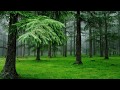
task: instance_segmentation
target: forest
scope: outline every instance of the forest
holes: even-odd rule
[[[0,79],[120,79],[120,11],[0,11]]]

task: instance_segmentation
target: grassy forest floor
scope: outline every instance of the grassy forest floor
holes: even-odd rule
[[[18,74],[20,74],[21,78],[24,79],[120,79],[120,57],[110,57],[110,59],[108,60],[104,60],[104,57],[96,57],[92,58],[84,57],[82,59],[83,65],[73,65],[74,61],[75,61],[75,57],[70,56],[68,57],[57,57],[55,58],[41,57],[41,61],[37,61],[36,62],[35,57],[33,57],[17,58],[16,66]],[[4,66],[5,58],[0,58],[0,72]]]

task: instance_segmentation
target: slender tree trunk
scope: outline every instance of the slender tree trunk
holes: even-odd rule
[[[51,58],[52,57],[51,46],[51,42],[49,42],[48,49],[48,57]]]
[[[118,12],[118,23],[119,21],[118,30],[118,38],[119,36],[118,43],[118,53],[120,57],[120,12]]]
[[[43,56],[43,49],[40,50],[41,56]],[[42,45],[41,45],[40,44],[41,48],[45,47]]]
[[[25,42],[24,40],[23,51],[23,56],[22,54],[23,58],[25,55]]]
[[[55,56],[56,51],[56,47],[53,43],[52,45],[52,56],[55,57],[56,55]]]
[[[36,50],[35,48],[34,55],[35,57],[36,55]]]
[[[96,53],[96,37],[94,37],[93,44],[93,54],[95,57]]]
[[[96,41],[95,30],[93,30],[94,39],[93,40],[93,54],[95,57],[96,53],[96,48],[97,42]]]
[[[59,47],[61,48],[60,52],[62,56],[63,54],[63,46]]]
[[[92,58],[92,35],[91,26],[89,29],[89,40],[90,38],[89,43],[89,57]]]
[[[21,41],[20,53],[21,58],[23,54],[23,46],[22,45],[23,43]]]
[[[41,50],[41,56],[43,56],[43,50]]]
[[[30,56],[30,52],[31,52],[30,48],[28,45],[28,50],[27,53],[28,51],[28,56]],[[30,43],[27,44],[29,45]]]
[[[76,29],[75,24],[75,20],[74,22],[74,56],[76,56],[75,49],[75,39],[76,41],[75,37],[76,39],[75,33]]]
[[[105,21],[105,59],[109,59],[108,54],[108,37],[107,32],[108,34],[107,29],[108,27],[107,24],[106,16],[107,18],[106,13],[104,13]]]
[[[2,74],[1,74],[4,79],[14,79],[18,78],[18,75],[16,71],[16,41],[17,31],[17,27],[16,26],[12,26],[12,24],[15,24],[18,20],[18,14],[14,14],[10,13],[10,18],[9,27],[8,38],[8,42],[7,55],[4,67],[2,71]]]
[[[62,46],[62,52],[64,58],[65,55],[65,45]]]
[[[3,48],[2,51],[2,56],[5,56],[5,48]],[[5,37],[3,35],[3,47],[5,47]]]
[[[102,34],[102,30],[101,26],[102,28],[101,24],[99,24],[99,28],[100,36],[100,57],[103,57],[103,41],[102,38],[103,40]]]
[[[26,45],[25,47],[25,42],[24,40],[23,51],[23,58],[25,55],[25,49]],[[23,33],[25,33],[25,30],[23,30]]]
[[[22,57],[23,51],[23,42],[22,41],[18,44],[21,46],[17,48],[19,48],[20,57]],[[22,29],[18,34],[18,35],[22,35],[23,33]]]
[[[64,47],[64,56],[67,57],[67,39],[66,41]],[[66,28],[65,26],[65,32],[64,31],[65,34],[66,39],[67,37],[67,32]],[[66,22],[65,20],[65,25],[66,27]]]
[[[118,53],[120,57],[120,38],[119,39],[118,42],[118,48],[119,46],[118,51],[119,53]],[[119,36],[120,37],[120,29],[118,32]]]
[[[71,37],[70,44],[70,54],[72,57],[72,35],[69,37]]]
[[[88,55],[87,44],[86,42],[86,55]]]
[[[76,15],[77,19],[77,31],[76,44],[76,60],[75,64],[82,64],[81,57],[81,24],[80,15],[80,11],[77,11],[77,17]]]
[[[40,60],[40,44],[38,42],[37,47],[37,51],[36,60]]]

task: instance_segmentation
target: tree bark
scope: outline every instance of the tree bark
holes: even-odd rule
[[[62,47],[64,48],[62,48],[63,50],[63,58],[65,55],[65,42]]]
[[[70,44],[70,54],[72,57],[72,35],[69,36],[71,37]]]
[[[77,31],[76,44],[76,62],[73,64],[82,64],[81,57],[81,24],[80,15],[80,11],[77,11],[77,15],[76,13],[77,17],[76,15],[77,21]]]
[[[25,55],[25,51],[26,47],[25,49],[26,45],[25,47],[25,42],[24,40],[23,51],[23,58]],[[25,33],[25,30],[23,30],[23,33]]]
[[[76,56],[75,49],[75,39],[76,41],[75,37],[76,39],[75,32],[76,29],[75,24],[75,20],[74,22],[74,56]]]
[[[101,23],[99,23],[99,27],[100,37],[100,57],[103,57],[103,40],[101,39],[103,39],[102,35],[102,31],[101,26],[102,28]]]
[[[27,47],[28,51],[27,49],[28,55],[29,57],[31,54],[31,48],[29,47],[30,43],[30,40],[28,43],[28,49]]]
[[[67,57],[67,39],[64,46],[64,56]],[[67,32],[65,27],[65,32],[64,31],[65,34],[66,39],[67,37]],[[65,26],[66,26],[66,20],[65,22]]]
[[[55,57],[56,57],[56,49],[57,49],[55,45],[56,44],[52,44],[52,53],[53,51],[52,56]]]
[[[93,45],[93,54],[95,57],[96,53],[96,45],[95,38],[94,36]]]
[[[92,35],[94,35],[93,44],[93,54],[95,57],[96,53],[96,44],[97,46],[96,38],[95,31],[94,29]]]
[[[118,12],[118,23],[119,21],[118,30],[118,38],[119,36],[118,43],[118,53],[120,57],[120,12]]]
[[[5,48],[2,48],[2,56],[5,56]],[[3,47],[5,47],[5,37],[3,35]]]
[[[49,42],[48,49],[48,57],[51,58],[52,57],[51,46],[51,42]]]
[[[39,62],[40,58],[40,44],[38,42],[37,47],[37,53],[36,60],[38,60]]]
[[[92,35],[91,26],[89,29],[89,40],[90,38],[89,43],[89,57],[92,58]]]
[[[2,71],[2,77],[5,79],[17,79],[18,77],[18,75],[16,71],[16,41],[17,31],[17,27],[12,25],[13,24],[15,24],[18,20],[18,14],[14,14],[10,13],[10,18],[9,27],[8,38],[8,42],[7,55],[5,64]]]
[[[108,26],[107,25],[107,20],[106,16],[107,18],[106,13],[104,13],[105,21],[105,59],[109,59],[108,54],[108,37],[107,32],[108,34],[107,30]]]

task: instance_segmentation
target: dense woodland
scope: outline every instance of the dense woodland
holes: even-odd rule
[[[1,11],[0,14],[0,56],[6,58],[4,66],[1,72],[1,77],[5,79],[14,79],[19,78],[19,74],[17,73],[16,66],[16,58],[30,56],[36,57],[36,61],[41,61],[41,56],[46,56],[49,58],[53,58],[59,56],[66,57],[71,56],[76,57],[76,58],[73,63],[73,64],[80,65],[85,65],[82,61],[82,56],[87,56],[91,58],[95,56],[100,57],[104,57],[104,60],[108,60],[109,62],[109,57],[114,56],[120,56],[120,12],[118,11]]]

